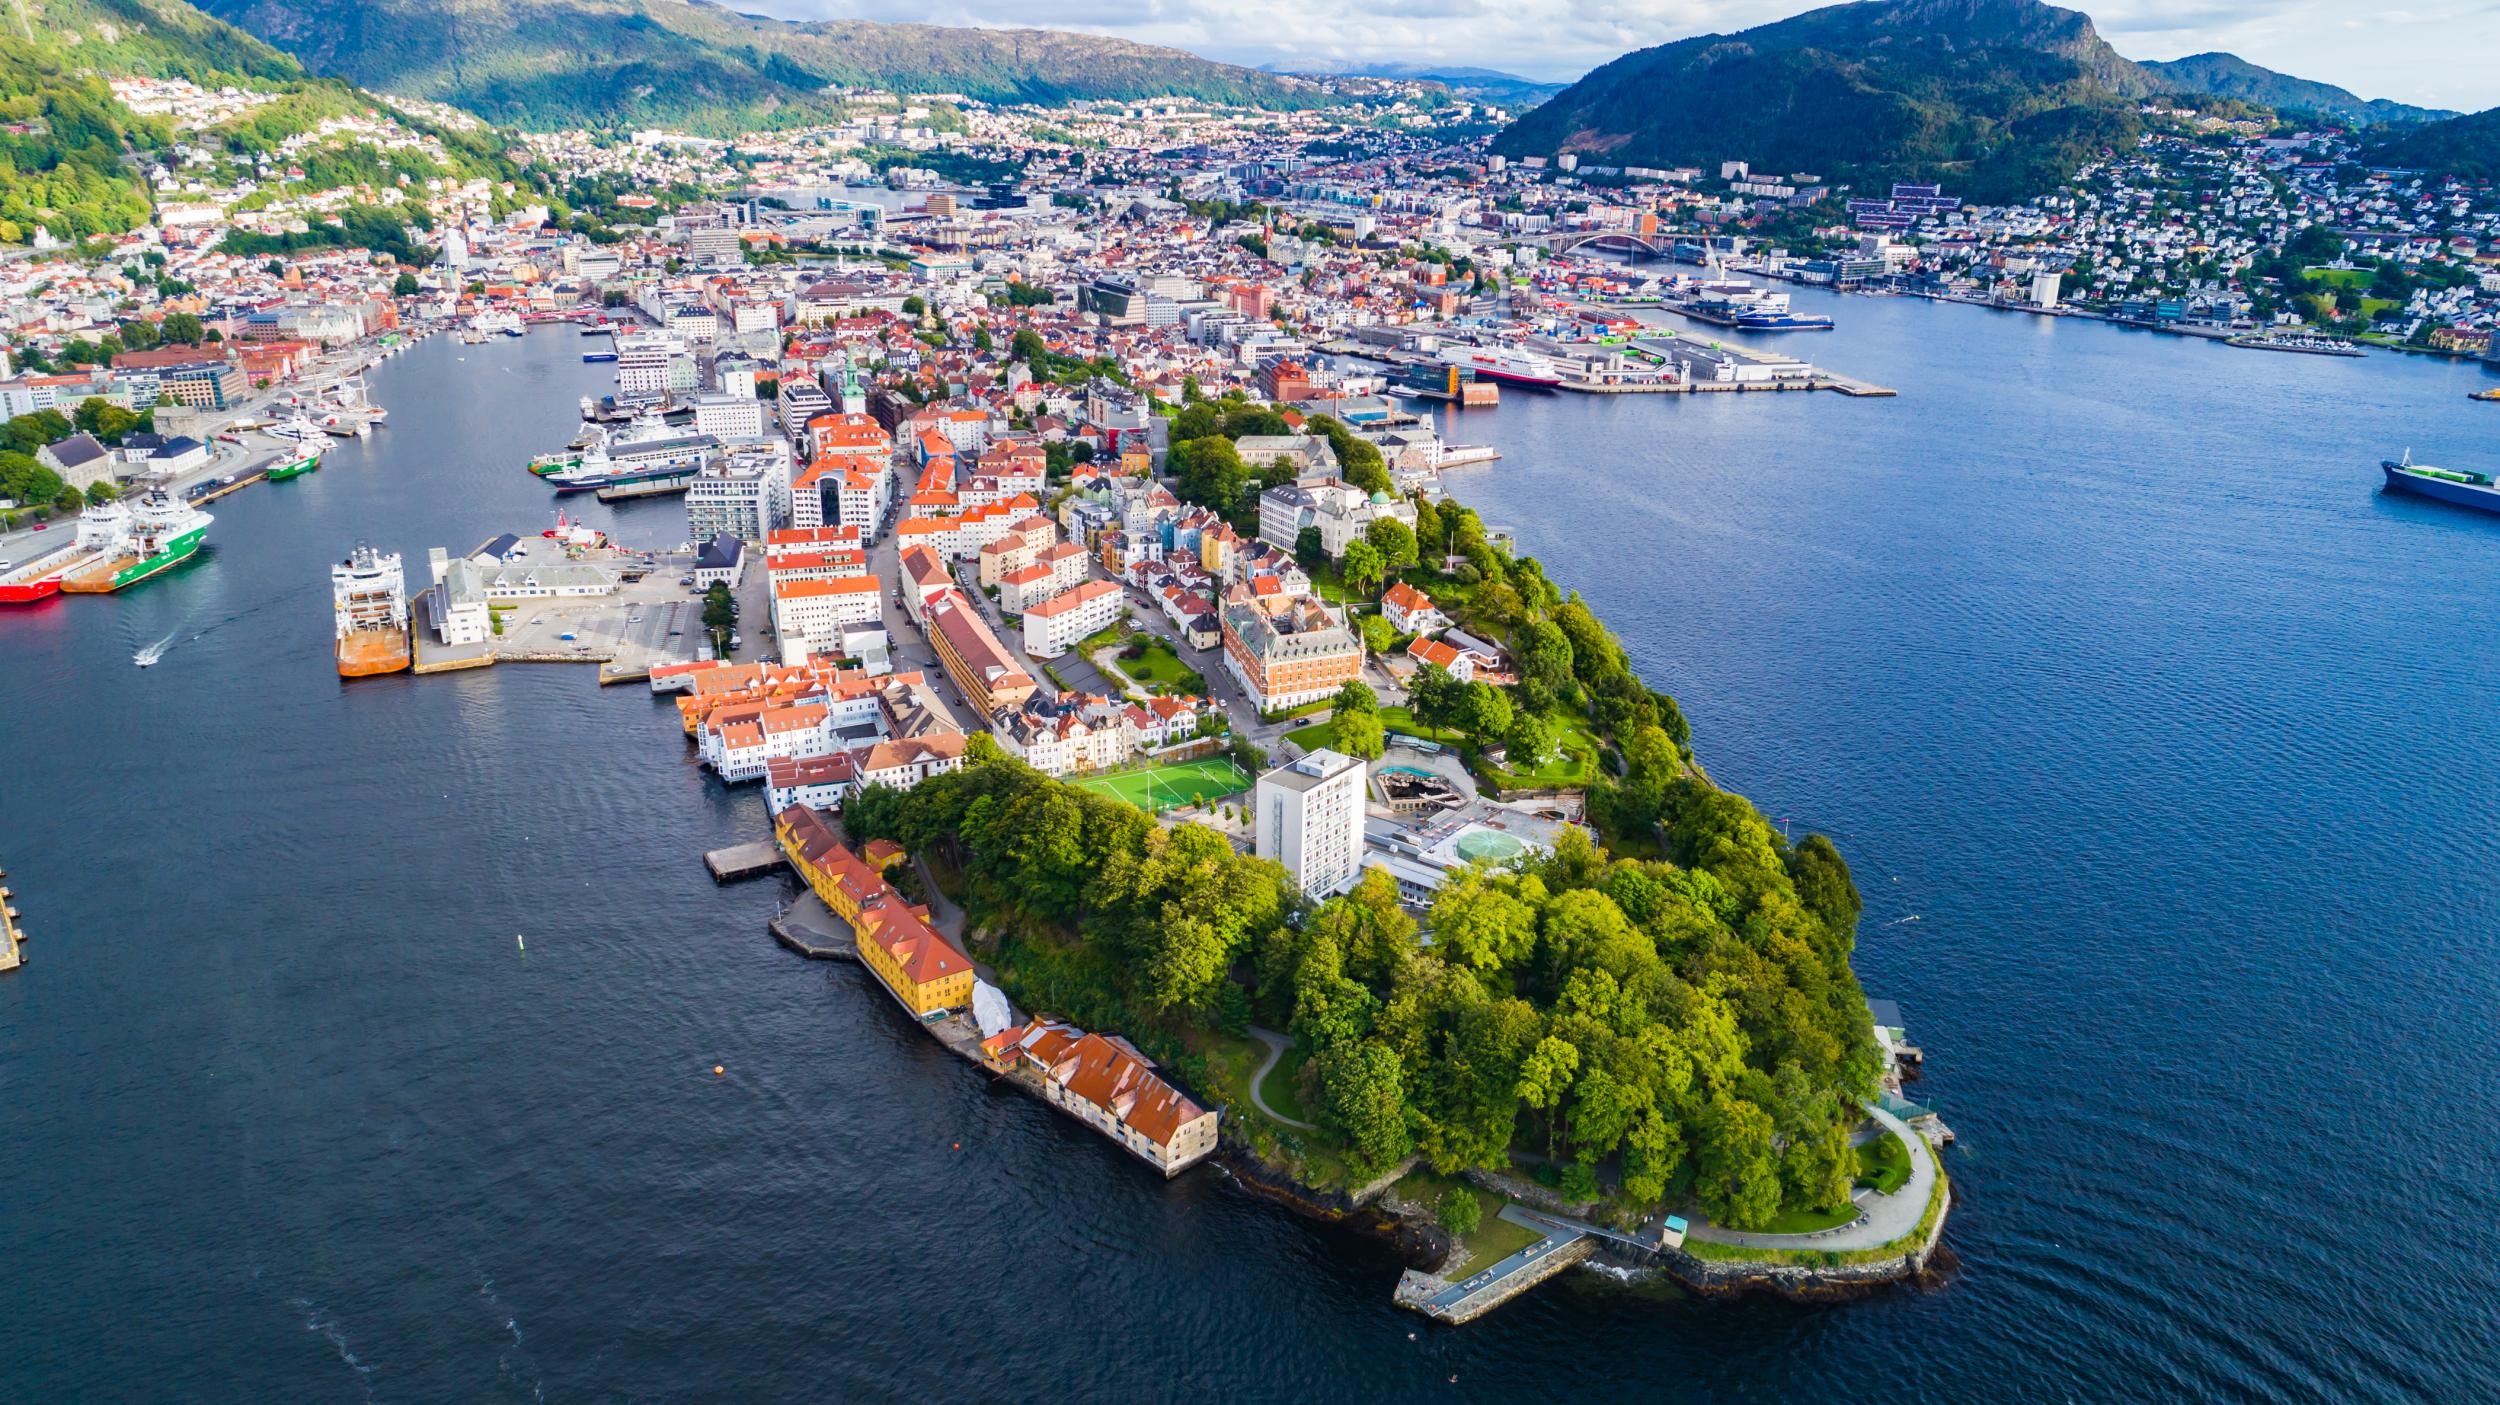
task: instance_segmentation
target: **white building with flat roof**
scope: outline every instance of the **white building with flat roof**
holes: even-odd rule
[[[1255,853],[1284,865],[1304,891],[1317,899],[1348,891],[1360,875],[1364,846],[1364,801],[1368,770],[1365,761],[1323,748],[1259,777],[1254,791]]]

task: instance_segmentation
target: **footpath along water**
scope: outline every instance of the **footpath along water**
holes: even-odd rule
[[[201,559],[127,592],[0,616],[0,712],[17,736],[0,789],[0,842],[20,906],[41,916],[35,961],[0,981],[0,1234],[16,1348],[0,1356],[0,1400],[1157,1399],[1548,1399],[1558,1388],[1687,1401],[1933,1393],[2000,1399],[2469,1399],[2494,1395],[2493,1110],[2495,744],[2473,725],[2499,685],[2487,588],[2500,525],[2375,495],[2381,430],[2438,462],[2474,458],[2463,369],[2262,355],[1948,308],[1846,301],[1809,351],[1903,389],[1903,397],[1511,397],[1460,435],[1507,456],[1453,482],[1592,598],[1654,680],[1683,697],[1711,768],[1780,815],[1837,832],[1871,904],[1860,956],[1870,990],[1902,1000],[1955,1128],[1957,1282],[1843,1307],[1694,1303],[1575,1271],[1462,1330],[1397,1310],[1393,1258],[1194,1172],[1169,1184],[1033,1099],[1005,1095],[905,1023],[853,965],[802,960],[765,935],[779,880],[716,888],[695,856],[763,834],[761,797],[712,783],[648,695],[556,666],[340,682],[334,670],[325,569],[361,535],[408,558],[548,522],[554,503],[517,465],[570,436],[576,399],[608,382],[563,329],[473,348],[436,338],[373,374],[392,425],[297,482],[228,497]],[[681,506],[583,507],[626,540],[675,540]],[[1081,1311],[1021,1310],[1035,1282],[1082,1282]]]

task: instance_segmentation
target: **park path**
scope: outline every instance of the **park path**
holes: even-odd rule
[[[1743,1247],[1845,1251],[1880,1248],[1911,1234],[1925,1214],[1938,1174],[1934,1153],[1924,1137],[1897,1116],[1870,1103],[1865,1109],[1880,1126],[1900,1138],[1911,1153],[1911,1175],[1901,1188],[1888,1196],[1860,1190],[1855,1199],[1863,1214],[1859,1221],[1833,1229],[1801,1234],[1772,1234],[1741,1232],[1715,1226],[1696,1213],[1688,1231],[1690,1238]]]
[[[1251,1099],[1261,1113],[1283,1125],[1306,1130],[1318,1130],[1315,1124],[1289,1117],[1276,1110],[1267,1103],[1261,1091],[1265,1078],[1292,1046],[1291,1040],[1283,1034],[1253,1025],[1248,1032],[1268,1048],[1266,1056],[1253,1075],[1250,1084]]]

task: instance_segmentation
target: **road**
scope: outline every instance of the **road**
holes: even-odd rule
[[[1902,1139],[1911,1155],[1911,1175],[1901,1188],[1888,1196],[1865,1190],[1855,1196],[1862,1213],[1856,1222],[1831,1230],[1802,1234],[1764,1234],[1733,1231],[1710,1224],[1705,1217],[1694,1215],[1688,1231],[1689,1237],[1724,1244],[1753,1248],[1846,1251],[1882,1248],[1911,1234],[1925,1214],[1938,1176],[1934,1153],[1924,1137],[1894,1115],[1870,1103],[1865,1109],[1881,1127]]]
[[[1305,1130],[1317,1130],[1316,1125],[1284,1115],[1266,1102],[1262,1092],[1264,1080],[1291,1048],[1293,1043],[1286,1035],[1254,1025],[1249,1027],[1249,1033],[1267,1047],[1267,1054],[1250,1079],[1250,1093],[1253,1104],[1263,1114],[1281,1124]]]

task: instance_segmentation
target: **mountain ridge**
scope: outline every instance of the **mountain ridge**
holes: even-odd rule
[[[2142,61],[2142,67],[2169,81],[2177,91],[2198,92],[2252,102],[2283,112],[2300,112],[2364,126],[2434,122],[2463,115],[2449,110],[2428,108],[2386,99],[2362,99],[2347,89],[2325,82],[2303,79],[2258,65],[2228,52],[2206,52],[2168,61]]]
[[[1816,9],[1734,34],[1703,34],[1629,53],[1587,75],[1498,134],[1493,149],[1510,157],[1573,151],[1619,164],[1694,165],[1743,158],[1764,169],[1860,182],[1933,178],[1976,200],[2024,200],[2063,180],[2099,150],[2131,142],[2145,127],[2137,108],[2146,98],[2169,97],[2228,113],[2280,105],[2354,124],[2437,119],[2439,112],[2384,100],[2367,101],[2332,85],[2294,78],[2225,54],[2196,55],[2166,63],[2136,63],[2107,44],[2087,14],[2034,0],[1862,0]]]
[[[1044,29],[977,29],[851,20],[795,21],[745,14],[702,0],[201,0],[203,9],[295,55],[314,71],[341,74],[369,88],[452,103],[494,121],[530,127],[667,123],[720,134],[823,120],[839,112],[836,87],[879,88],[902,93],[957,93],[989,102],[1053,102],[1076,98],[1127,100],[1169,96],[1284,109],[1332,101],[1318,85],[1129,40]]]

